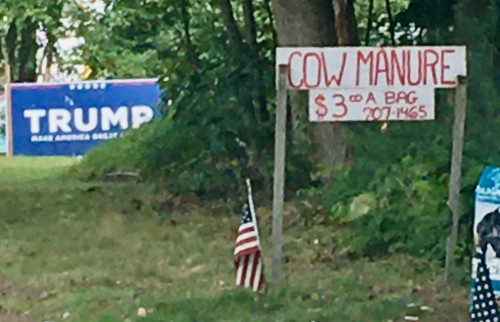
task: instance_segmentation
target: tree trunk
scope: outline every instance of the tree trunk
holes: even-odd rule
[[[237,65],[240,70],[249,69],[256,73],[246,77],[242,77],[238,91],[239,101],[246,111],[245,124],[245,128],[252,129],[258,129],[259,125],[266,121],[269,117],[267,110],[267,105],[266,96],[258,45],[253,5],[251,0],[244,0],[243,5],[244,20],[243,33],[234,17],[233,7],[230,0],[218,0],[222,15],[224,25],[229,37],[230,49],[233,53]],[[247,153],[249,161],[248,175],[258,187],[258,180],[268,180],[269,176],[261,171],[261,167],[262,147],[260,146],[264,141],[259,139],[257,135],[264,134],[259,132],[250,136],[250,130],[247,137],[241,137],[246,141],[247,147]],[[264,185],[268,187],[269,183]]]
[[[495,118],[498,114],[497,109],[495,105],[496,99],[491,96],[494,95],[493,86],[495,45],[491,40],[496,38],[497,22],[497,17],[495,7],[495,2],[492,0],[459,0],[455,14],[455,23],[454,36],[458,44],[467,45],[468,57],[468,73],[470,101],[474,103],[474,112],[476,112],[486,119]]]
[[[335,24],[338,41],[338,46],[348,46],[359,45],[359,40],[357,30],[357,23],[355,15],[354,0],[333,0],[333,4],[335,13]]]
[[[264,3],[264,5],[265,11],[270,21],[270,25],[274,27],[270,29],[272,30],[272,36],[274,47],[278,46],[277,34],[275,29],[274,26],[274,17],[270,2],[272,0],[265,0]]]
[[[389,0],[385,0],[386,8],[386,12],[388,17],[389,23],[389,28],[391,40],[391,44],[392,46],[396,46],[395,38],[395,34],[394,21],[390,4],[390,2]]]
[[[200,72],[201,70],[200,64],[196,50],[192,42],[191,38],[190,15],[188,9],[189,4],[189,0],[182,0],[181,10],[182,18],[184,33],[185,45],[185,49],[188,61],[192,67],[194,72]]]
[[[254,66],[255,75],[254,76],[256,84],[253,95],[258,107],[258,114],[260,121],[264,122],[269,119],[269,115],[267,111],[267,103],[266,90],[264,81],[263,70],[259,54],[259,46],[257,42],[257,38],[256,25],[254,15],[254,8],[251,0],[243,0],[243,8],[245,25],[244,26],[244,32],[246,41],[250,49],[251,58],[250,59]]]
[[[374,7],[374,0],[369,0],[368,14],[367,21],[367,27],[365,37],[365,41],[364,45],[367,46],[369,46],[370,40],[370,34],[372,26],[372,19]]]
[[[257,39],[255,22],[253,5],[251,0],[243,0],[243,7],[245,26],[244,25],[245,37],[247,42],[254,53],[258,51],[257,48]]]
[[[17,26],[15,21],[11,22],[11,23],[5,36],[5,42],[4,40],[5,46],[4,52],[6,55],[5,59],[10,66],[11,74],[13,82],[15,80],[17,75],[14,63],[15,63],[16,59],[17,35],[18,37],[17,30]]]
[[[326,0],[272,0],[275,17],[275,22],[278,35],[278,41],[281,46],[336,46],[335,19],[333,7],[330,1]]]
[[[275,17],[275,22],[278,35],[279,46],[337,46],[337,38],[334,8],[331,0],[272,0]],[[346,161],[347,157],[346,134],[346,128],[344,124],[334,123],[309,123],[308,119],[307,92],[290,92],[291,115],[293,131],[292,135],[294,143],[301,143],[305,140],[315,145],[314,156],[315,162],[330,166]]]
[[[222,17],[232,45],[235,52],[237,52],[241,49],[242,45],[242,37],[238,26],[233,14],[233,12],[230,0],[218,0],[219,7],[222,13]]]
[[[21,38],[20,45],[18,53],[18,82],[36,82],[36,62],[37,64],[36,56],[36,52],[38,48],[36,41],[36,32],[37,24],[34,22],[30,21],[26,23],[26,25],[21,32]]]

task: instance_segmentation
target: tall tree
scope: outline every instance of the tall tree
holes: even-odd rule
[[[493,84],[494,71],[495,45],[494,39],[498,38],[497,29],[498,14],[494,0],[458,0],[455,21],[455,38],[458,43],[468,47],[469,55],[468,65],[470,89],[470,98],[474,103],[475,111],[481,114],[486,119],[495,117],[497,115],[496,106],[495,92]]]
[[[345,45],[352,45],[357,43],[358,39],[353,6],[353,2],[345,0],[272,0],[275,15],[276,27],[280,46],[334,46],[338,44]],[[314,152],[316,162],[321,162],[328,167],[347,160],[346,129],[345,124],[317,123],[309,124],[307,114],[307,99],[305,93],[291,93],[291,112],[294,131],[292,134],[295,140],[301,141],[305,140],[313,143],[315,147]],[[300,129],[305,128],[302,134]]]
[[[335,13],[335,19],[336,31],[338,39],[338,46],[346,46],[359,45],[359,38],[358,33],[356,16],[355,15],[354,0],[333,0],[333,4]]]
[[[87,23],[81,24],[78,34],[86,39],[79,62],[91,66],[93,73],[90,78],[111,77],[158,77],[170,102],[164,127],[170,122],[190,126],[194,124],[205,132],[196,139],[205,141],[206,147],[194,164],[208,172],[203,162],[218,170],[232,168],[226,172],[252,176],[257,187],[270,177],[270,168],[266,160],[272,152],[272,128],[268,103],[272,89],[274,31],[268,3],[264,1],[248,0],[237,2],[225,0],[199,1],[190,0],[150,1],[142,3],[125,0],[105,0],[109,5],[105,11],[94,16],[84,12],[78,19]],[[155,160],[167,163],[164,151]],[[231,159],[225,163],[213,160]]]
[[[38,73],[37,67],[39,63],[37,60],[37,53],[39,49],[44,48],[43,57],[46,57],[49,65],[55,57],[55,44],[57,39],[64,34],[64,29],[61,22],[63,12],[64,2],[60,0],[53,1],[49,0],[29,1],[3,0],[0,4],[0,48],[0,60],[7,61],[10,65],[10,69],[12,76],[12,81],[23,82],[32,82],[36,80]],[[38,38],[36,33],[41,31],[44,32],[47,39],[45,44]]]

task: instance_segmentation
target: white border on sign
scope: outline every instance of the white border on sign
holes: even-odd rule
[[[77,84],[82,84],[105,83],[107,84],[112,83],[146,83],[157,82],[160,80],[157,78],[143,78],[141,79],[105,79],[101,80],[97,79],[95,80],[75,81],[53,82],[48,82],[26,83],[10,83],[11,87],[23,87],[44,86],[53,86]]]

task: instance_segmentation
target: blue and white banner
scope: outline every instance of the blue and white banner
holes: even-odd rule
[[[500,168],[493,166],[485,166],[482,172],[475,190],[475,211],[473,229],[474,243],[476,248],[484,248],[486,265],[489,271],[489,276],[491,280],[493,290],[496,298],[500,298]],[[474,283],[476,276],[476,269],[479,263],[479,258],[475,257],[472,260],[472,278]]]
[[[74,83],[11,84],[11,115],[10,122],[12,137],[11,153],[15,155],[80,155],[103,141],[121,136],[127,129],[136,128],[160,115],[157,106],[160,100],[160,88],[156,79],[139,79],[134,80],[90,81]]]

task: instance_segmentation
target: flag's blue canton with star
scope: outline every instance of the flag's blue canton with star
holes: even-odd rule
[[[241,225],[252,222],[252,217],[250,211],[250,207],[249,209],[248,203],[245,203],[243,207],[243,216],[241,221],[240,224]]]
[[[471,322],[500,322],[500,315],[493,291],[488,269],[486,265],[485,256],[486,250],[482,251],[478,250],[479,261],[474,282],[474,287],[472,291],[472,302],[470,312]]]

